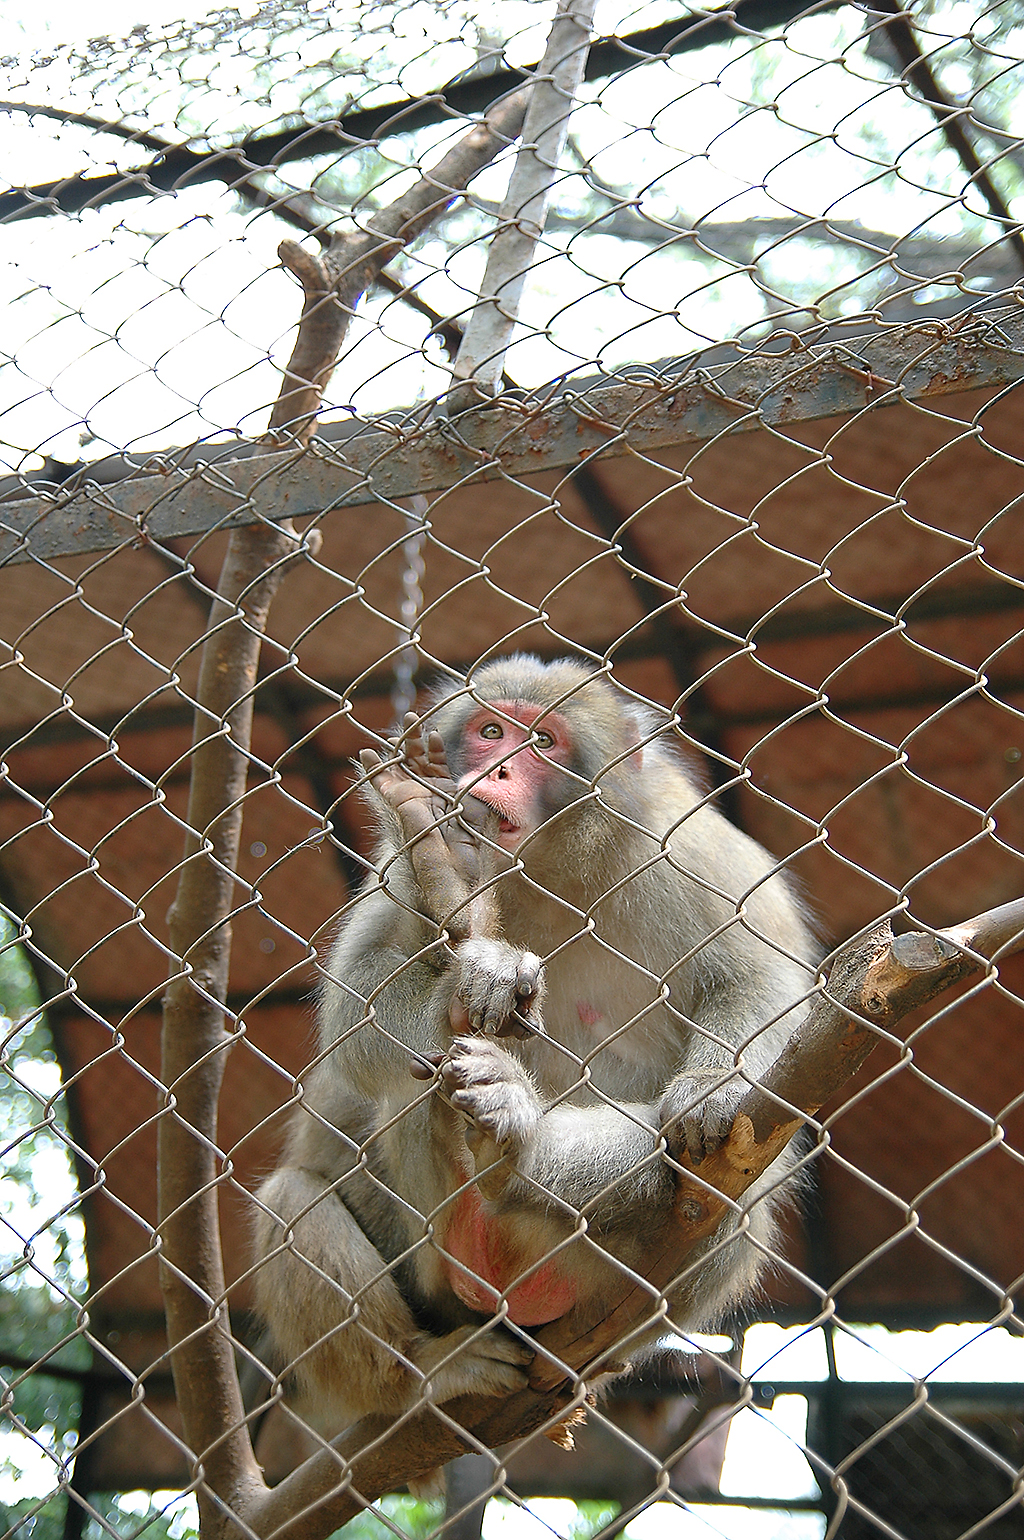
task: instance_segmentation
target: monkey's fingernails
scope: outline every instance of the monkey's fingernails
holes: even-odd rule
[[[383,762],[380,756],[373,750],[368,748],[360,751],[359,756],[360,763],[367,776],[371,776],[377,773],[383,766]]]
[[[520,1012],[516,1011],[504,1019],[494,1030],[495,1037],[514,1037],[518,1039],[523,1039],[536,1034],[538,1027],[526,1016]]]

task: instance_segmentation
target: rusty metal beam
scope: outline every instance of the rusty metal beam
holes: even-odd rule
[[[0,505],[0,564],[110,549],[127,543],[164,540],[252,523],[318,514],[331,508],[373,505],[460,486],[579,467],[592,459],[692,445],[766,426],[778,429],[909,400],[932,399],[973,389],[1004,386],[1024,379],[1024,316],[1017,306],[833,340],[788,352],[744,356],[703,367],[699,357],[621,384],[565,388],[559,395],[504,396],[453,421],[437,420],[406,434],[401,428],[361,432],[342,443],[233,461],[211,457],[210,462],[99,488],[90,486],[45,498],[14,498]]]

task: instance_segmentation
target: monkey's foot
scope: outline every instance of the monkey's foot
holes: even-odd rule
[[[730,1068],[686,1072],[671,1084],[660,1106],[660,1124],[671,1149],[684,1147],[691,1160],[697,1164],[720,1147],[729,1136],[739,1102],[747,1089],[747,1083],[735,1074],[729,1080]]]
[[[474,938],[461,943],[457,951],[458,980],[450,1011],[451,1026],[455,1032],[476,1031],[495,1035],[524,1037],[542,1029],[540,1009],[544,991],[543,965],[537,955],[517,949],[505,941]]]
[[[455,1038],[441,1072],[452,1104],[473,1121],[466,1133],[466,1143],[473,1154],[478,1171],[486,1171],[504,1157],[518,1158],[544,1112],[532,1082],[522,1066],[493,1039],[474,1036]],[[481,1184],[485,1197],[497,1197],[506,1184],[509,1173],[506,1166],[484,1178]]]
[[[506,1396],[525,1388],[529,1378],[528,1370],[536,1354],[525,1343],[500,1326],[485,1328],[467,1325],[439,1338],[426,1333],[414,1343],[409,1356],[425,1377],[417,1389],[413,1402],[429,1398],[436,1406],[462,1394]]]

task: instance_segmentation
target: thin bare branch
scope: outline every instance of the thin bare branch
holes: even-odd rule
[[[309,544],[286,521],[237,529],[231,535],[204,644],[197,694],[185,858],[170,919],[171,947],[181,959],[165,993],[161,1075],[167,1090],[167,1107],[158,1131],[158,1196],[161,1273],[177,1399],[186,1442],[201,1461],[200,1510],[205,1537],[238,1532],[233,1516],[245,1524],[257,1518],[268,1491],[253,1454],[237,1379],[229,1330],[217,1209],[217,1106],[231,1037],[225,1023],[235,883],[259,660],[270,605],[291,556]],[[305,299],[296,345],[271,418],[269,435],[285,430],[301,446],[312,434],[314,416],[359,296],[374,281],[387,257],[420,232],[519,131],[525,109],[525,93],[504,100],[406,193],[374,218],[368,230],[335,238],[322,258],[286,241],[281,257],[302,283]],[[305,1479],[337,1485],[337,1461],[330,1455]],[[310,1535],[323,1536],[338,1524],[324,1509],[312,1515]]]
[[[547,208],[568,132],[568,121],[586,65],[596,0],[560,0],[523,126],[523,139],[501,213],[498,231],[491,241],[479,301],[471,315],[453,369],[457,384],[449,403],[449,410],[460,411],[478,404],[480,398],[494,395],[502,375],[504,356],[518,316],[519,299],[545,224]]]
[[[289,240],[278,249],[283,263],[299,279],[305,296],[298,334],[270,424],[272,433],[287,433],[290,440],[303,445],[311,438],[322,395],[331,375],[359,297],[375,282],[386,262],[403,246],[412,241],[462,193],[474,176],[516,138],[522,127],[528,95],[526,89],[503,99],[428,172],[389,207],[374,214],[364,230],[334,234],[325,253],[313,254]]]
[[[161,1077],[167,1089],[168,1109],[158,1126],[158,1222],[162,1245],[161,1277],[178,1404],[191,1448],[202,1450],[209,1486],[226,1496],[262,1482],[245,1428],[228,1329],[218,1225],[215,1146],[218,1098],[231,1039],[225,1028],[223,1004],[227,995],[234,889],[260,646],[270,604],[288,558],[301,543],[284,527],[256,526],[234,533],[224,564],[204,646],[197,697],[185,861],[169,919],[171,948],[182,959],[165,992]]]
[[[911,16],[897,0],[878,0],[873,8],[892,16],[883,25],[904,67],[903,78],[911,84],[931,109],[948,143],[958,156],[971,181],[976,185],[1004,230],[1020,261],[1024,266],[1024,242],[1019,221],[1015,220],[985,165],[981,161],[964,127],[964,121],[971,113],[949,100],[918,44]]]

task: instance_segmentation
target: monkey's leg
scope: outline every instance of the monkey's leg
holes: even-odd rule
[[[309,1170],[283,1166],[264,1184],[258,1197],[265,1208],[257,1222],[257,1252],[264,1260],[255,1275],[257,1304],[280,1353],[292,1367],[303,1390],[301,1412],[322,1431],[332,1433],[368,1412],[400,1412],[427,1398],[438,1404],[465,1393],[506,1395],[525,1386],[532,1352],[502,1328],[465,1326],[439,1337],[419,1329],[384,1260],[323,1176]]]

